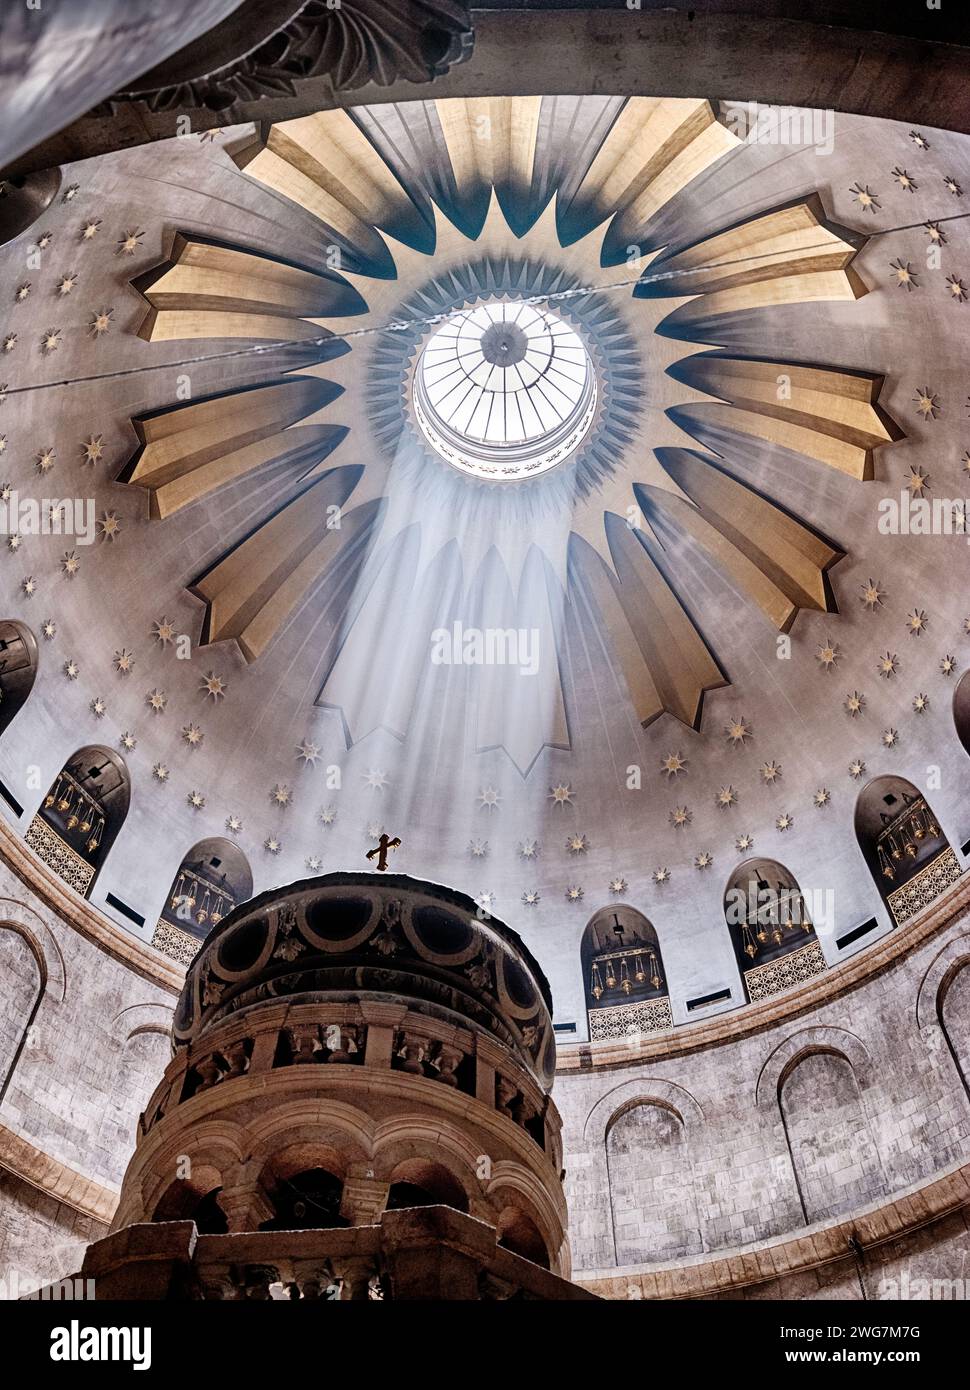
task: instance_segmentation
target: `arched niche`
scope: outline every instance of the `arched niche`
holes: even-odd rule
[[[414,1158],[400,1162],[390,1173],[386,1210],[394,1210],[427,1205],[444,1205],[468,1213],[468,1195],[454,1174],[442,1164],[424,1159]]]
[[[844,1053],[833,1048],[808,1048],[798,1053],[780,1079],[778,1099],[795,1178],[807,1225],[864,1207],[885,1192],[885,1179],[854,1065]]]
[[[655,928],[642,913],[624,903],[601,908],[589,920],[581,942],[581,957],[590,1039],[607,1039],[663,1030],[672,1026],[668,986],[658,937]]]
[[[184,857],[174,877],[153,935],[152,945],[176,959],[188,964],[210,932],[233,908],[252,897],[253,885],[252,872],[247,858],[235,844],[222,837],[214,837],[196,843]]]
[[[26,841],[44,862],[83,896],[89,896],[97,875],[127,815],[130,797],[130,779],[126,765],[118,754],[100,745],[82,747],[65,765],[52,784],[26,835]]]
[[[961,872],[959,861],[944,834],[929,802],[914,784],[896,775],[884,775],[871,780],[860,792],[855,808],[855,831],[862,854],[896,924],[906,922],[927,906],[956,881]]]
[[[274,1184],[267,1196],[274,1212],[273,1216],[259,1225],[261,1231],[309,1230],[343,1228],[351,1223],[340,1214],[343,1195],[343,1181],[327,1168],[315,1167],[287,1176],[277,1173]]]
[[[825,962],[812,922],[810,907],[794,875],[781,862],[759,857],[746,860],[733,871],[725,889],[724,912],[736,958],[748,999],[755,1001],[788,989],[826,969]]]
[[[606,1158],[612,1223],[617,1266],[687,1257],[703,1250],[692,1166],[683,1117],[674,1107],[648,1095],[627,1104],[611,1119],[606,1135]]]
[[[955,688],[953,698],[953,719],[958,736],[966,752],[970,755],[970,668],[961,677]]]
[[[33,633],[26,625],[17,620],[0,620],[0,735],[4,732],[26,701],[33,686],[37,671],[38,657],[37,643]]]
[[[44,963],[30,939],[12,923],[0,922],[0,1102],[6,1094],[43,996],[45,987]]]

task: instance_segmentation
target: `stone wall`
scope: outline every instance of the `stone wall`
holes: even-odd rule
[[[756,1015],[760,1025],[743,1032],[750,1009],[719,1018],[719,1029],[697,1025],[631,1044],[625,1059],[619,1045],[562,1047],[555,1096],[562,1116],[574,1273],[606,1279],[611,1268],[662,1267],[758,1247],[788,1235],[846,1219],[927,1184],[970,1158],[970,939],[967,884],[962,880],[933,913],[895,935],[892,951],[873,952],[874,974],[840,979],[848,967],[830,971],[806,1008],[803,989],[778,997]],[[963,1275],[963,1253],[970,1273],[970,1243],[960,1222],[939,1257],[937,1275]]]

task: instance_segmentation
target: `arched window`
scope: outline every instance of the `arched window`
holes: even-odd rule
[[[253,880],[248,860],[238,847],[226,839],[217,837],[198,842],[184,858],[174,878],[152,938],[152,945],[175,959],[187,964],[191,961],[208,934],[232,909],[252,896]]]
[[[36,639],[29,628],[16,620],[0,620],[0,734],[4,731],[27,700],[36,676],[38,656]]]
[[[440,1163],[421,1159],[410,1159],[398,1164],[391,1174],[388,1194],[385,1207],[389,1211],[428,1205],[444,1205],[463,1212],[468,1212],[468,1197],[457,1178]]]
[[[268,1231],[326,1229],[349,1226],[348,1220],[340,1215],[343,1187],[341,1180],[331,1172],[321,1168],[315,1168],[286,1177],[278,1177],[274,1189],[269,1195],[275,1213],[274,1217],[260,1224],[259,1230]]]
[[[741,863],[730,877],[725,893],[724,910],[736,958],[749,1000],[755,1001],[788,989],[825,969],[825,960],[816,936],[808,905],[796,879],[782,864],[770,859],[753,858]]]
[[[86,746],[78,751],[59,773],[27,831],[26,842],[51,869],[84,896],[88,896],[100,869],[128,811],[130,795],[130,779],[125,763],[119,755],[101,746]]]
[[[914,916],[954,883],[961,873],[959,861],[949,844],[931,807],[917,787],[903,778],[888,775],[873,779],[860,791],[855,812],[856,835],[865,860],[896,923],[902,924]]]
[[[581,961],[584,979],[590,1039],[625,1037],[632,1033],[661,1031],[672,1026],[668,987],[657,933],[648,920],[633,908],[622,904],[601,909],[589,920],[581,944]]]

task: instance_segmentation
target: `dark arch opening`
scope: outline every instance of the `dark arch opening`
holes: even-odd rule
[[[389,1211],[429,1205],[444,1205],[468,1213],[468,1196],[461,1184],[453,1174],[441,1164],[429,1160],[413,1159],[399,1164],[392,1172],[385,1209]]]
[[[777,860],[757,857],[746,860],[734,870],[725,888],[724,911],[737,963],[748,999],[753,1001],[788,988],[826,967],[818,942],[808,905],[796,877]]]
[[[15,620],[0,620],[0,735],[6,729],[26,702],[35,681],[38,662],[38,648],[33,632],[24,624]]]
[[[954,691],[953,702],[953,718],[958,736],[966,752],[970,755],[970,668],[961,677]]]
[[[304,1230],[342,1228],[350,1224],[340,1213],[344,1184],[334,1174],[323,1168],[313,1168],[288,1177],[278,1177],[270,1197],[275,1213],[274,1217],[260,1225],[259,1229],[265,1231]]]
[[[130,779],[126,765],[118,754],[98,744],[79,749],[58,774],[27,832],[26,841],[55,872],[84,896],[89,896],[97,876],[127,814],[130,798]]]
[[[871,780],[860,792],[855,809],[855,831],[862,854],[896,925],[907,921],[949,887],[960,875],[960,865],[928,801],[914,784],[896,775],[884,775]]]
[[[583,935],[580,951],[590,1039],[620,1037],[634,1033],[658,1031],[671,1026],[669,993],[659,940],[655,929],[642,913],[624,903],[600,908],[589,921]]]
[[[499,1246],[546,1269],[550,1269],[551,1263],[550,1256],[537,1225],[527,1214],[517,1207],[508,1207],[500,1216],[497,1228]]]
[[[235,844],[222,837],[214,837],[196,843],[184,857],[174,877],[153,936],[152,944],[175,958],[188,961],[213,928],[235,907],[251,898],[253,889],[252,871],[245,855]]]

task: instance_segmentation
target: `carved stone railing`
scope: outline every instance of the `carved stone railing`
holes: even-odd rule
[[[819,942],[814,939],[804,946],[789,952],[761,966],[744,972],[744,979],[749,997],[754,1002],[787,990],[825,971],[827,967]]]
[[[897,924],[901,925],[911,919],[936,900],[960,878],[962,870],[953,848],[948,847],[903,885],[887,895],[887,904]]]
[[[93,1279],[96,1299],[130,1297],[134,1288],[140,1300],[294,1301],[459,1300],[591,1300],[597,1296],[498,1245],[495,1226],[443,1205],[384,1212],[379,1223],[340,1229],[199,1236],[193,1221],[131,1225],[94,1244],[88,1251],[79,1277]]]

